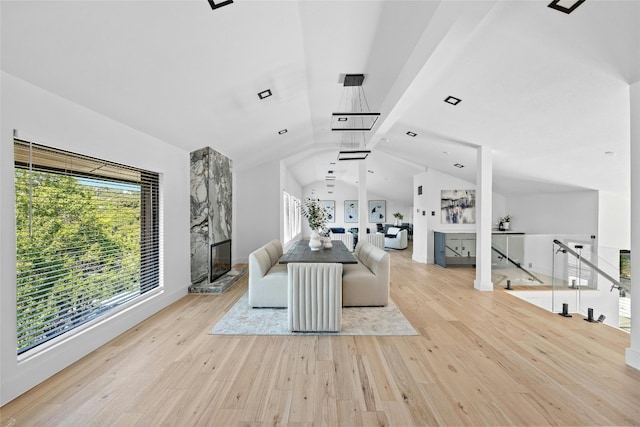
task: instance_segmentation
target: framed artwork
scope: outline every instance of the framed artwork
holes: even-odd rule
[[[359,202],[356,200],[344,200],[344,223],[357,223],[359,220]]]
[[[319,202],[320,206],[324,209],[327,214],[327,222],[330,223],[335,223],[335,201],[333,200],[320,200]]]
[[[475,224],[475,198],[476,190],[441,190],[441,223],[446,224]]]
[[[386,200],[370,200],[368,208],[369,208],[369,223],[382,223],[386,222]]]

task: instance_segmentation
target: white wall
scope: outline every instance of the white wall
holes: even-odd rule
[[[181,150],[43,90],[2,71],[1,77],[0,174],[0,225],[2,237],[0,241],[0,390],[0,404],[4,404],[147,318],[186,294],[190,283],[189,190],[189,153]],[[117,314],[108,321],[91,327],[60,344],[50,348],[18,364],[16,353],[16,269],[15,200],[13,184],[13,129],[18,130],[19,136],[47,145],[161,173],[162,216],[164,277],[162,292],[140,304]]]
[[[358,200],[358,187],[344,182],[334,182],[335,187],[328,188],[326,181],[318,181],[302,188],[303,195],[302,200],[312,196],[321,200],[334,200],[336,208],[335,217],[335,222],[327,224],[330,227],[343,227],[347,229],[354,227],[359,227],[359,223],[346,223],[344,220],[344,200]],[[375,189],[368,189],[367,200],[386,200],[386,219],[385,224],[394,224],[395,220],[393,216],[394,212],[399,212],[404,215],[402,222],[411,222],[411,214],[412,208],[408,203],[400,201],[388,199],[375,192]],[[308,237],[311,233],[307,223],[303,220],[303,235]],[[376,223],[367,222],[367,226],[373,234],[376,232]],[[329,195],[329,191],[334,192]]]
[[[631,245],[631,232],[630,228],[631,224],[631,213],[630,200],[622,198],[614,194],[600,190],[599,195],[598,224],[598,231],[597,238],[600,246],[622,249],[630,249]]]
[[[429,236],[428,228],[429,218],[431,214],[431,210],[435,209],[431,204],[428,194],[429,180],[429,176],[428,172],[423,172],[414,175],[413,192],[414,196],[413,213],[414,217],[413,228],[413,250],[412,259],[418,262],[427,263],[428,257],[428,246],[433,244],[432,240]],[[422,187],[422,194],[418,194],[418,188]]]
[[[596,235],[598,231],[598,213],[599,203],[597,191],[582,191],[515,196],[511,196],[506,199],[507,212],[513,216],[511,227],[516,230],[530,234],[577,234]]]
[[[253,251],[271,240],[281,238],[281,226],[282,197],[280,186],[280,161],[272,161],[256,167],[235,172],[236,177],[234,190],[236,227],[234,229],[234,238],[236,250],[237,262],[248,263],[248,255]]]
[[[420,173],[414,177],[414,215],[418,215],[422,219],[414,221],[414,252],[413,259],[419,262],[434,263],[433,231],[468,231],[475,232],[477,224],[444,224],[441,215],[441,190],[461,190],[476,189],[476,184],[452,176],[435,170],[430,169],[426,172]],[[494,192],[492,196],[492,214],[497,218],[504,215],[506,202],[504,196]],[[423,185],[423,196],[417,196],[417,189],[419,185]],[[425,216],[422,216],[422,211],[425,211]]]

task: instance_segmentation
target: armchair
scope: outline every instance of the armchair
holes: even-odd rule
[[[395,227],[390,227],[385,235],[385,247],[389,248],[398,249],[406,249],[408,245],[407,238],[408,233],[406,229],[402,229]]]

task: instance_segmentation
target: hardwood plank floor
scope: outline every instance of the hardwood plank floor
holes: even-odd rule
[[[473,290],[474,269],[446,268],[412,262],[410,250],[392,252],[391,297],[421,335],[408,337],[290,336],[210,336],[207,332],[247,289],[246,276],[223,295],[189,295],[99,349],[0,409],[2,426],[198,426],[335,425],[356,426],[501,425],[640,425],[640,372],[624,365],[624,349],[629,346],[629,334],[606,326],[583,321],[581,317],[562,318],[512,296],[496,286],[494,293]]]

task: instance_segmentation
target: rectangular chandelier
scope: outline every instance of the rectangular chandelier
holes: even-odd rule
[[[339,151],[338,160],[342,161],[351,160],[362,160],[366,159],[371,152],[370,150],[347,150],[343,151]]]
[[[331,129],[333,131],[369,131],[372,129],[380,115],[380,113],[359,112],[332,112]]]

